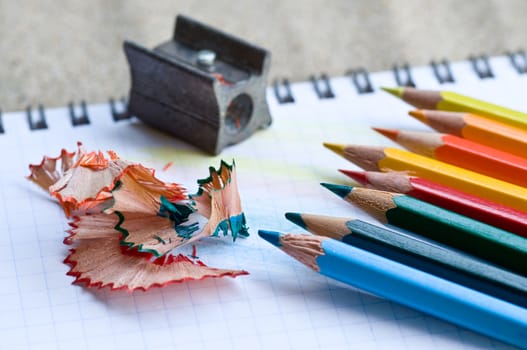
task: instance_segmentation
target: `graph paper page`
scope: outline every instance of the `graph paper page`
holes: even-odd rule
[[[2,117],[5,133],[0,135],[0,252],[0,348],[71,349],[316,349],[509,349],[507,345],[323,277],[302,265],[258,237],[257,229],[303,232],[284,218],[284,212],[299,212],[354,217],[370,221],[369,217],[320,186],[319,182],[352,184],[338,169],[357,169],[353,165],[323,147],[322,142],[395,145],[370,130],[371,126],[420,130],[427,130],[407,115],[409,106],[379,90],[380,86],[396,86],[393,72],[382,72],[369,75],[375,92],[359,95],[349,76],[330,80],[336,98],[319,100],[310,81],[291,85],[294,103],[279,104],[271,87],[268,91],[268,101],[273,119],[272,127],[256,133],[243,143],[225,149],[221,156],[209,156],[134,119],[114,122],[107,104],[87,106],[91,125],[72,127],[67,108],[46,109],[47,130],[29,131],[25,112],[5,113]],[[219,167],[220,159],[236,162],[242,205],[247,217],[250,237],[233,242],[230,237],[211,239],[198,247],[198,256],[209,266],[248,270],[249,276],[186,282],[132,293],[72,285],[73,277],[67,276],[68,266],[63,263],[69,248],[62,243],[68,224],[58,204],[24,177],[29,174],[28,163],[39,163],[43,155],[58,155],[62,147],[74,151],[78,140],[89,150],[115,150],[122,158],[154,168],[163,180],[181,183],[193,194],[197,189],[196,179],[207,177],[209,166]],[[413,79],[419,88],[453,90],[523,110],[527,109],[524,95],[527,77],[518,75],[504,56],[490,59],[497,78],[481,80],[475,75],[469,62],[454,63],[451,68],[457,83],[439,85],[430,67],[412,68]],[[174,163],[167,171],[160,171],[169,161]]]

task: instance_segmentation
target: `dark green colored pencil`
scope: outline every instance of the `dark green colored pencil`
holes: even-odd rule
[[[457,250],[432,241],[405,233],[391,230],[356,219],[293,213],[286,213],[286,218],[310,232],[315,234],[332,238],[384,257],[479,291],[527,308],[527,278],[497,267],[489,263]]]
[[[405,229],[446,245],[456,248],[525,276],[527,275],[527,240],[514,234],[483,223],[405,195],[370,189],[337,185],[322,184],[327,188],[349,202],[357,205],[384,223]]]

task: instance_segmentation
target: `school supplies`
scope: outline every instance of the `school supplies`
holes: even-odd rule
[[[399,227],[487,260],[521,274],[527,276],[527,240],[522,237],[427,203],[405,195],[365,188],[326,184],[321,184],[325,187],[348,202],[361,208],[383,223]]]
[[[130,41],[124,42],[124,49],[130,68],[132,84],[129,97],[128,114],[136,116],[146,123],[186,141],[210,154],[217,155],[224,147],[243,141],[259,129],[266,128],[271,124],[271,118],[265,97],[267,78],[271,62],[271,52],[188,17],[178,15],[172,38],[150,50]]]
[[[452,112],[432,110],[415,110],[409,112],[410,115],[423,123],[440,132],[451,134],[501,150],[507,152],[523,157],[527,157],[527,131],[519,127],[510,126],[490,119],[473,114],[468,113]]]
[[[401,172],[376,172],[345,170],[339,170],[344,174],[350,177],[361,184],[368,187],[380,190],[401,193],[472,218],[514,233],[527,238],[527,213],[504,206],[481,197],[475,196],[462,191],[456,190],[422,178],[410,176]]]
[[[373,253],[443,278],[524,307],[527,307],[527,278],[504,270],[477,258],[427,239],[406,233],[381,227],[358,219],[317,215],[313,214],[285,213],[286,218],[301,227],[314,234],[335,239]]]
[[[406,171],[410,174],[430,180],[474,195],[478,195],[503,205],[509,206],[522,211],[527,211],[527,189],[523,187],[487,176],[410,152],[396,148],[355,145],[340,145],[325,143],[325,146],[346,159],[354,163],[365,170],[376,171]]]
[[[377,295],[430,314],[451,322],[499,339],[514,345],[524,347],[527,335],[527,314],[524,308],[487,295],[383,257],[329,238],[312,235],[290,234],[281,234],[277,232],[259,230],[259,236],[315,271],[321,274]]]
[[[520,157],[510,153],[502,151],[448,134],[443,134],[432,132],[398,130],[378,128],[373,129],[382,134],[410,151],[450,164],[521,186],[527,186],[527,158]]]
[[[458,112],[464,112],[477,114],[503,123],[519,127],[527,127],[527,114],[516,110],[464,95],[459,93],[448,91],[436,91],[416,89],[411,87],[389,88],[383,87],[382,89],[410,104],[421,109],[433,109]]]
[[[1,303],[0,333],[3,347],[48,349],[65,348],[143,348],[159,346],[173,348],[275,348],[290,344],[306,347],[330,345],[336,348],[369,348],[384,347],[399,348],[430,346],[440,349],[447,347],[504,347],[501,342],[392,303],[355,290],[316,274],[306,275],[307,271],[255,235],[258,228],[288,231],[293,225],[282,217],[288,211],[316,212],[324,215],[351,216],[366,220],[369,216],[320,187],[319,182],[335,183],[349,180],[335,170],[351,168],[351,164],[320,146],[325,140],[387,146],[389,141],[371,130],[371,126],[402,129],[426,130],[427,126],[407,116],[408,105],[380,91],[380,86],[396,86],[397,80],[393,70],[371,73],[363,69],[354,69],[351,75],[329,78],[315,74],[312,80],[286,84],[280,78],[266,90],[266,97],[274,123],[267,129],[256,133],[245,141],[223,149],[221,159],[236,160],[240,193],[251,236],[247,239],[226,239],[199,246],[195,255],[230,269],[244,268],[250,275],[231,280],[191,282],[143,292],[92,290],[88,292],[70,283],[75,279],[64,274],[69,268],[62,261],[67,251],[62,243],[68,227],[60,208],[24,178],[30,173],[26,164],[39,162],[43,154],[58,154],[61,147],[81,141],[90,149],[118,150],[123,158],[157,169],[156,175],[165,181],[176,178],[190,192],[208,166],[220,163],[220,157],[205,156],[201,150],[147,126],[135,118],[126,118],[126,105],[119,99],[95,104],[91,101],[67,103],[72,96],[63,96],[65,107],[39,109],[36,100],[32,108],[11,112],[4,110],[0,118],[0,225],[2,257],[0,261]],[[489,58],[496,78],[481,80],[468,60],[447,63],[456,83],[440,83],[430,65],[396,71],[404,79],[408,73],[418,87],[433,89],[446,88],[519,109],[527,108],[522,93],[527,87],[525,77],[516,73],[507,55]],[[79,83],[92,84],[89,77],[79,76]],[[194,252],[189,248],[181,253],[191,257]],[[127,91],[116,91],[115,96],[127,95]]]

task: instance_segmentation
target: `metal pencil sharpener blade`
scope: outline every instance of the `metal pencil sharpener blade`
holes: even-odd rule
[[[267,76],[270,66],[270,52],[181,15],[176,18],[174,35],[172,39],[150,50],[131,42],[125,41],[124,50],[129,63],[131,74],[131,86],[127,113],[137,117],[146,123],[176,136],[211,154],[219,154],[224,147],[241,142],[253,134],[255,130],[267,127],[272,123],[266,100],[266,86]]]

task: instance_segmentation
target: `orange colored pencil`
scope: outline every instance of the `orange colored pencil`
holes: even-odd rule
[[[451,134],[501,150],[527,158],[527,133],[524,129],[497,122],[475,114],[434,110],[415,110],[409,112],[410,115],[439,132]]]
[[[527,187],[527,159],[464,139],[453,135],[431,132],[409,131],[402,131],[389,129],[373,128],[376,131],[380,133],[409,150],[418,154],[429,157],[505,181],[522,186]]]
[[[325,146],[365,170],[374,171],[406,171],[410,175],[421,177],[449,187],[491,200],[503,205],[527,212],[527,188],[516,185],[484,175],[410,152],[395,148],[358,145],[344,145],[324,143]]]

